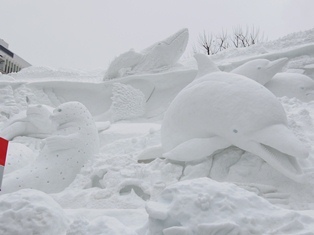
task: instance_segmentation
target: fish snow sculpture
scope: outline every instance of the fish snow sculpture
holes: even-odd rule
[[[184,52],[186,48],[188,41],[189,36],[188,29],[183,29],[161,41],[156,43],[140,52],[141,53],[136,52],[133,50],[126,52],[115,58],[109,66],[103,80],[107,80],[116,78],[131,74],[147,72],[161,69],[166,67],[167,68],[172,66],[177,62]]]

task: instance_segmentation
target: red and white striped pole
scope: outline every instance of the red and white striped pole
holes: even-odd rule
[[[7,154],[8,146],[9,141],[5,139],[0,137],[0,191],[1,189],[2,181],[4,170],[5,163]]]

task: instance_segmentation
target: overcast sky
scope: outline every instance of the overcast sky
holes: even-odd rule
[[[189,48],[197,42],[198,35],[204,31],[216,33],[220,33],[222,29],[230,31],[237,26],[255,26],[270,39],[275,39],[290,33],[314,28],[314,0],[0,0],[1,13],[0,18],[0,37],[8,43],[11,50],[34,65],[53,67],[57,68],[62,67],[87,70],[91,69],[106,68],[109,62],[116,56],[132,48],[139,51],[183,28],[188,28],[190,32]]]

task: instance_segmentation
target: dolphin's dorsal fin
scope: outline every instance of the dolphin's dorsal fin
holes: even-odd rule
[[[199,78],[207,74],[220,71],[218,68],[207,55],[203,54],[195,54],[194,57],[196,59],[198,68],[198,73],[195,79]]]

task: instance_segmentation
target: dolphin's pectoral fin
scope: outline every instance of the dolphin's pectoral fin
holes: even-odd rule
[[[263,145],[260,145],[267,151],[273,156],[274,156],[276,160],[274,161],[278,161],[278,163],[282,164],[282,166],[290,172],[294,174],[298,175],[302,174],[302,171],[295,157],[289,155],[281,152],[271,147]]]
[[[209,156],[215,152],[215,151],[229,147],[231,145],[228,141],[218,136],[214,136],[216,137],[206,138],[196,138],[192,139],[180,144],[170,151],[167,152],[163,154],[163,157],[167,159],[178,161],[191,161],[200,160]]]
[[[262,144],[254,142],[250,142],[244,147],[240,147],[243,149],[256,155],[260,157],[264,160],[271,166],[275,169],[280,172],[287,177],[297,182],[302,182],[302,177],[303,173],[296,158],[290,155],[281,152],[269,146]]]
[[[290,129],[283,125],[273,125],[258,131],[254,132],[250,137],[254,141],[270,147],[288,155],[298,158],[306,158],[309,153],[305,146],[301,142],[294,134]]]
[[[153,146],[149,148],[144,150],[144,151],[140,153],[138,157],[138,161],[143,162],[147,162],[156,158],[161,158],[162,156],[162,146],[160,145],[156,145],[158,146]]]

